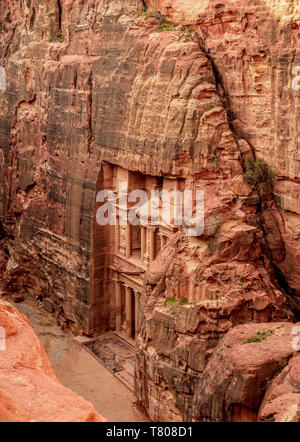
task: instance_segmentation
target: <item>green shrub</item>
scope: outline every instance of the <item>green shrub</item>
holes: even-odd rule
[[[182,298],[178,299],[174,298],[166,298],[164,304],[164,305],[169,307],[170,314],[177,315],[180,313],[181,307],[182,305],[186,305],[189,304],[187,298]]]
[[[276,329],[269,329],[271,330],[267,330],[260,332],[260,331],[256,333],[257,334],[247,339],[243,344],[256,342],[261,342],[265,340],[270,336],[275,333]]]
[[[195,38],[196,32],[194,30],[190,29],[186,29],[186,31],[182,34],[179,36],[179,40],[186,42],[193,41],[194,41],[194,36]]]
[[[137,13],[136,18],[142,17],[149,18],[156,18],[160,21],[159,22],[157,30],[160,32],[168,32],[177,30],[177,26],[173,24],[169,23],[167,23],[163,17],[160,13],[160,12],[151,7],[150,7],[143,11],[140,11]]]
[[[259,159],[255,160],[249,158],[246,163],[246,170],[244,173],[244,179],[249,185],[255,189],[258,189],[262,183],[271,184],[276,177],[274,173],[270,170],[268,166],[263,159]]]
[[[165,305],[174,304],[178,302],[178,300],[174,298],[166,298],[165,301]]]
[[[162,23],[159,27],[159,29],[158,27],[159,32],[169,32],[174,31],[176,30],[176,26],[170,23],[164,22],[166,23]]]
[[[165,305],[176,304],[187,305],[188,303],[188,302],[187,298],[182,298],[178,299],[174,298],[166,298],[165,301]]]

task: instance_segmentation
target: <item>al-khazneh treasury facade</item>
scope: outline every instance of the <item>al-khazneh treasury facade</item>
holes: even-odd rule
[[[74,331],[92,336],[116,329],[136,340],[136,396],[154,420],[219,419],[226,407],[220,404],[220,414],[213,416],[209,403],[202,404],[201,379],[218,343],[234,327],[252,322],[256,324],[290,320],[298,314],[300,285],[299,272],[299,92],[292,89],[294,68],[299,65],[299,2],[251,0],[150,2],[176,30],[158,32],[159,19],[143,16],[144,2],[138,0],[120,1],[35,0],[21,1],[7,0],[0,8],[0,65],[5,68],[6,86],[0,93],[0,168],[1,196],[0,205],[2,253],[1,268],[3,290],[12,293],[31,293],[65,326],[69,325]],[[96,219],[98,192],[106,188],[114,189],[120,179],[128,183],[128,188],[148,190],[172,187],[205,191],[204,230],[200,237],[187,237],[182,230],[165,227],[99,226]],[[250,188],[242,178],[247,158],[263,158],[276,174],[273,190],[263,187],[260,193]],[[237,416],[257,416],[261,397],[238,406]],[[186,301],[174,315],[165,303],[168,298]],[[191,39],[185,27],[197,31]]]
[[[185,180],[172,177],[157,177],[127,170],[119,166],[115,166],[104,162],[102,171],[107,190],[113,191],[115,196],[114,207],[113,206],[115,218],[111,224],[107,220],[107,226],[94,226],[100,232],[104,230],[104,234],[96,233],[96,239],[105,237],[105,248],[102,243],[97,250],[102,258],[100,267],[94,273],[104,278],[99,278],[97,291],[101,297],[104,292],[108,293],[110,328],[119,332],[123,332],[128,338],[135,338],[140,330],[142,314],[140,302],[140,298],[144,289],[145,271],[176,232],[185,230],[184,221],[184,194]],[[129,212],[134,207],[138,204],[136,211],[136,222],[131,222]],[[144,191],[145,202],[135,196],[134,191]],[[126,187],[126,192],[120,196],[120,189]],[[179,222],[175,222],[174,217],[178,214]],[[130,192],[133,196],[133,201],[130,202]],[[98,203],[98,210],[103,205]],[[124,208],[124,198],[127,203]],[[102,212],[107,218],[110,216]],[[96,211],[96,220],[99,215]]]

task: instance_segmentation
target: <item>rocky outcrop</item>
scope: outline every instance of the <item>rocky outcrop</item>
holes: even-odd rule
[[[299,131],[297,123],[299,116],[299,92],[293,86],[296,78],[292,71],[300,65],[299,24],[299,4],[291,0],[283,3],[279,1],[226,0],[222,1],[210,0],[200,2],[185,0],[170,2],[166,0],[147,0],[146,3],[155,7],[171,22],[191,27],[199,33],[207,56],[212,60],[220,91],[227,109],[232,129],[238,143],[246,141],[251,147],[256,156],[265,159],[272,167],[278,179],[275,185],[276,202],[284,222],[284,226],[281,232],[283,243],[282,253],[276,264],[282,274],[284,287],[295,294],[300,290],[298,282],[299,250],[297,231],[299,220]]]
[[[148,297],[145,303],[145,332],[140,336],[137,368],[138,386],[137,395],[156,419],[191,419],[191,407],[199,408],[192,391],[198,391],[202,383],[203,372],[216,344],[222,335],[221,329],[212,325],[210,309],[206,306],[204,318],[206,335],[196,334],[196,341],[199,346],[201,337],[204,345],[198,348],[197,360],[202,362],[201,372],[195,372],[189,363],[192,346],[185,343],[190,339],[191,330],[186,328],[182,336],[175,320],[158,313],[169,297],[174,297],[179,302],[187,294],[193,293],[187,300],[196,303],[198,309],[200,299],[220,304],[224,295],[228,302],[236,285],[238,311],[243,303],[243,281],[236,281],[231,274],[246,275],[245,281],[250,282],[252,270],[268,274],[273,284],[289,298],[292,309],[296,312],[299,308],[297,279],[298,257],[298,214],[297,180],[299,172],[295,155],[297,139],[297,126],[293,119],[286,121],[287,109],[297,115],[297,92],[292,89],[291,69],[297,64],[298,13],[294,2],[282,4],[263,2],[208,1],[199,3],[187,1],[174,2],[148,1],[148,5],[156,7],[169,22],[194,29],[198,34],[198,44],[211,63],[221,104],[226,111],[229,126],[241,154],[240,160],[244,167],[246,158],[252,155],[265,158],[279,177],[274,186],[275,202],[268,188],[257,194],[248,192],[235,184],[235,180],[240,184],[238,177],[230,182],[230,190],[243,204],[234,210],[232,205],[230,219],[226,224],[226,211],[222,211],[220,202],[216,205],[222,214],[210,241],[206,237],[202,243],[193,242],[196,258],[194,262],[190,255],[182,258],[188,247],[182,247],[155,289],[151,288],[152,276],[149,280]],[[253,316],[253,300],[237,315],[234,309],[227,309],[226,320],[231,324],[225,332],[238,323],[235,316],[242,322],[265,321],[275,321],[269,314],[262,319],[268,289],[263,286],[258,304],[262,310]],[[259,400],[255,406],[235,408],[233,414],[224,414],[224,407],[215,415],[215,406],[202,416],[195,411],[196,419],[220,420],[255,419],[260,405]],[[209,334],[216,330],[220,332],[211,347]],[[208,205],[213,205],[214,195],[209,193],[204,185],[209,201]],[[197,308],[183,305],[179,314],[185,318],[184,310]],[[232,219],[233,212],[237,214],[240,221],[237,226]],[[210,225],[209,208],[207,208],[206,225]],[[188,381],[178,386],[176,380],[181,378]],[[215,315],[216,325],[220,326],[220,315]],[[251,226],[256,240],[251,241]],[[281,315],[284,310],[275,302]],[[252,262],[256,250],[258,261]],[[170,412],[165,411],[171,402]],[[195,318],[202,317],[196,312]],[[226,188],[222,182],[220,189]],[[213,225],[217,224],[215,215]],[[172,356],[177,355],[174,363]],[[184,414],[189,409],[190,415]],[[166,300],[159,299],[158,294]]]
[[[276,422],[300,422],[300,391],[299,387],[300,385],[299,381],[300,367],[300,361],[299,356],[295,356],[290,359],[288,364],[272,381],[267,388],[264,398],[259,411],[259,418],[261,421]]]
[[[194,412],[197,420],[222,421],[256,421],[259,408],[268,385],[275,376],[284,369],[294,352],[292,345],[292,332],[293,324],[285,323],[264,323],[243,325],[233,328],[220,342],[204,371],[203,376],[195,394],[195,407]]]
[[[41,343],[29,325],[27,318],[21,314],[8,303],[0,301],[0,324],[1,328],[0,343],[0,422],[101,422],[106,421],[96,411],[92,405],[62,385],[57,378],[51,364]]]
[[[200,388],[207,365],[219,341],[228,332],[233,327],[239,334],[239,324],[254,322],[263,324],[249,325],[250,333],[255,329],[261,329],[266,321],[291,320],[292,315],[280,290],[273,285],[264,267],[258,258],[260,254],[254,233],[256,229],[240,225],[225,225],[226,229],[220,229],[220,242],[214,244],[214,254],[199,240],[190,241],[184,237],[175,237],[166,247],[152,264],[146,274],[146,282],[147,290],[143,297],[144,322],[137,344],[138,349],[136,365],[136,375],[137,379],[136,392],[137,396],[153,420],[190,420],[199,406],[196,392]],[[291,330],[292,324],[287,323],[287,329]],[[230,242],[225,232],[230,235]]]

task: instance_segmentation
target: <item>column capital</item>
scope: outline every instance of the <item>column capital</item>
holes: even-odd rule
[[[120,282],[119,274],[118,271],[113,269],[112,271],[111,280],[115,282]]]
[[[131,286],[127,283],[123,283],[123,284],[126,290],[127,289],[133,290]]]

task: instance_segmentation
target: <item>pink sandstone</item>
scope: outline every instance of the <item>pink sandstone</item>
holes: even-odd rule
[[[4,246],[0,261],[4,292],[35,295],[63,327],[69,326],[77,333],[95,335],[113,329],[136,336],[136,396],[152,419],[159,421],[205,420],[298,419],[298,414],[287,410],[291,403],[294,411],[297,398],[285,381],[288,370],[276,362],[277,354],[286,361],[291,357],[288,334],[300,310],[299,245],[300,188],[299,125],[299,93],[292,89],[292,69],[299,64],[299,8],[294,0],[204,0],[146,0],[146,4],[156,9],[176,30],[157,32],[162,19],[143,16],[144,2],[137,0],[50,0],[42,4],[36,0],[21,2],[8,0],[0,11],[0,58],[7,75],[7,91],[0,93],[0,177],[3,190],[0,202],[0,238]],[[205,191],[205,227],[202,236],[194,238],[159,227],[158,232],[143,231],[143,244],[136,230],[100,227],[96,222],[96,193],[104,187],[114,188],[122,178],[134,189],[141,184],[148,192],[155,186],[200,189]],[[243,178],[246,160],[255,157],[264,159],[277,176],[273,187],[261,186],[260,191],[253,190]],[[270,350],[266,371],[257,377],[263,386],[272,381],[264,399],[262,389],[255,390],[255,402],[249,401],[247,381],[259,370],[264,349]],[[282,323],[279,332],[262,343],[242,345],[240,333],[248,335],[262,329],[271,329]],[[209,379],[208,366],[218,373],[216,384],[204,385]],[[242,384],[235,387],[231,369],[241,375]],[[235,368],[230,364],[230,357],[237,354],[241,359]],[[250,356],[254,374],[243,367]],[[222,390],[223,381],[231,385],[227,393]],[[245,354],[247,345],[256,350],[250,355]],[[278,405],[286,392],[286,407]],[[197,31],[190,39],[186,29]],[[278,379],[274,368],[284,370]],[[217,403],[214,410],[208,405],[215,399]],[[207,395],[201,398],[202,385]],[[224,364],[217,366],[223,356]]]
[[[0,349],[0,422],[101,422],[106,421],[96,411],[92,405],[62,385],[57,378],[50,362],[41,343],[29,325],[27,318],[21,314],[8,303],[0,300],[0,324],[5,330],[6,349]]]

